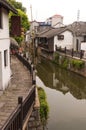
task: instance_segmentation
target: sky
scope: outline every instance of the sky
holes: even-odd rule
[[[47,21],[46,20],[46,19],[54,15],[58,14],[63,16],[63,24],[70,24],[74,22],[75,21],[77,21],[77,16],[79,16],[79,21],[86,21],[86,0],[15,0],[21,2],[22,2],[23,6],[26,7],[27,11],[27,14],[30,21],[31,21],[31,8],[30,8],[32,5],[32,12],[33,20],[35,20],[39,22]]]

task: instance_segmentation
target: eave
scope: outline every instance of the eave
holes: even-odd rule
[[[17,14],[17,10],[13,7],[5,0],[0,0],[0,7],[2,7],[9,11],[11,11],[16,14]]]

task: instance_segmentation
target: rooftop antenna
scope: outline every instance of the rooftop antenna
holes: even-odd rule
[[[31,15],[31,23],[32,21],[33,22],[33,18],[32,9],[32,5],[30,5]],[[34,28],[33,23],[32,24],[31,33],[33,32]]]
[[[32,10],[32,5],[30,5],[31,15],[31,21],[33,21]]]
[[[78,8],[77,15],[77,22],[79,22],[80,16],[80,10]]]

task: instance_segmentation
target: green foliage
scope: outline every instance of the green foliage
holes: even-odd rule
[[[17,0],[7,0],[14,8],[22,10],[24,12],[26,12],[26,8],[22,6],[22,3],[20,2],[15,1]]]
[[[18,42],[19,46],[22,41],[23,41],[24,37],[22,36],[18,37],[17,35],[16,37],[13,38]]]
[[[61,63],[63,64],[66,59],[66,57],[65,56],[61,56]]]
[[[29,29],[30,24],[28,20],[28,18],[26,14],[26,12],[25,14],[22,10],[18,9],[17,8],[18,14],[19,17],[20,15],[21,19],[21,27],[25,29],[23,30],[26,31]]]
[[[85,63],[84,62],[84,61],[72,59],[71,62],[72,67],[79,70],[83,68],[84,68]]]
[[[24,32],[23,30],[23,35],[24,33],[25,32],[29,29],[30,23],[26,14],[26,8],[22,6],[22,3],[20,2],[16,2],[16,0],[7,0],[13,7],[17,9],[18,13],[19,14],[15,14],[11,12],[9,14],[9,22],[10,32],[11,30],[11,16],[20,16],[21,18],[21,28],[23,28]],[[23,36],[22,33],[20,37],[14,37],[16,41],[20,44],[23,39],[24,41],[24,34]]]
[[[44,91],[41,87],[38,88],[39,92],[39,98],[45,100],[46,99],[46,95]]]
[[[22,27],[25,33],[29,28],[30,24],[28,20],[27,16],[24,12],[19,9],[18,10],[17,9],[18,13],[17,15],[21,17],[21,29]],[[22,33],[20,37],[14,37],[16,41],[20,44],[22,41],[23,39],[24,41],[24,34],[23,36]],[[11,29],[11,16],[15,16],[17,14],[13,14],[11,11],[9,14],[9,21],[10,31]]]
[[[69,64],[69,60],[66,58],[64,58],[62,65],[63,68],[66,69],[67,69]]]
[[[18,13],[19,14],[13,14],[11,11],[9,14],[10,28],[11,26],[11,16],[16,16],[16,15],[21,17],[21,28],[23,28],[25,32],[26,31],[29,29],[30,23],[29,23],[27,15],[26,16],[25,12],[21,11],[23,10],[17,9]]]
[[[59,55],[60,54],[56,53],[54,55],[54,62],[58,64],[59,64]]]
[[[61,59],[58,53],[55,53],[54,56],[54,61],[56,64],[60,64],[61,67],[67,69],[69,64],[69,59],[68,61],[67,57],[63,56],[61,56]]]
[[[55,63],[61,65],[59,66],[65,69],[68,69],[69,63],[72,67],[72,68],[80,70],[80,69],[84,68],[85,64],[84,61],[80,60],[72,59],[69,61],[69,59],[65,56],[61,56],[61,59],[58,53],[55,53],[54,57],[54,61]]]
[[[40,104],[40,117],[43,125],[46,125],[46,122],[48,118],[49,110],[48,104],[46,100],[46,95],[44,90],[40,87],[38,87],[38,92]]]

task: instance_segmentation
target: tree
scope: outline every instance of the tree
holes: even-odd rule
[[[26,14],[26,8],[23,7],[21,2],[16,2],[16,0],[6,0],[13,6],[15,7],[13,8],[16,8],[18,12],[18,14],[13,14],[11,11],[9,14],[10,28],[11,30],[11,16],[12,16],[16,15],[21,17],[21,31],[22,29],[24,34],[29,28],[30,24],[30,23]],[[15,38],[18,42],[19,43],[23,40],[24,36],[22,33],[20,37],[17,37]]]
[[[22,6],[22,3],[20,2],[16,2],[16,0],[7,0],[14,8],[22,10],[24,12],[26,12],[26,8]]]
[[[21,17],[21,29],[22,27],[24,32],[25,32],[29,29],[30,23],[28,20],[28,18],[26,14],[26,13],[19,9],[17,9],[18,13],[19,14],[14,14],[11,12],[10,11],[9,18],[11,21],[11,16],[16,16],[16,15]],[[11,26],[11,25],[10,24],[10,26]]]
[[[18,16],[22,17],[21,18],[21,27],[25,30],[23,31],[27,31],[29,29],[30,23],[29,23],[27,15],[21,10],[19,9],[17,9],[18,13]]]

